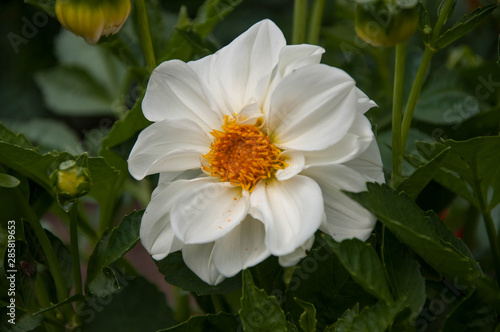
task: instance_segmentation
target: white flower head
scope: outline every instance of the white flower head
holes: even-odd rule
[[[208,284],[216,284],[246,268],[256,265],[271,255],[278,256],[283,267],[296,264],[312,246],[315,232],[320,229],[338,240],[355,237],[365,241],[375,226],[375,217],[341,192],[366,190],[366,181],[383,181],[382,164],[370,123],[363,114],[376,104],[355,86],[354,80],[342,70],[319,63],[324,49],[311,45],[287,46],[283,34],[273,22],[265,20],[254,25],[228,45],[212,55],[187,63],[177,60],[166,61],[157,67],[151,76],[142,106],[145,117],[154,123],[141,132],[128,160],[130,173],[138,180],[150,174],[160,173],[160,179],[142,220],[140,235],[142,243],[155,260],[162,259],[172,252],[181,249],[186,265]]]

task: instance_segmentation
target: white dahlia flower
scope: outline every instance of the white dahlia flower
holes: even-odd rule
[[[141,242],[156,261],[162,259],[172,252],[181,250],[186,265],[206,282],[214,285],[246,268],[256,265],[271,255],[278,256],[281,266],[295,265],[312,246],[315,232],[319,229],[338,240],[355,237],[366,241],[377,221],[373,215],[342,193],[342,189],[355,192],[365,190],[367,181],[383,181],[382,164],[370,123],[363,114],[376,104],[355,86],[355,81],[342,70],[319,63],[324,49],[311,45],[287,45],[283,34],[273,22],[265,20],[256,24],[228,45],[212,55],[187,63],[177,60],[163,62],[152,73],[142,106],[145,117],[154,123],[141,132],[128,160],[130,173],[137,179],[159,172],[159,183],[144,214],[140,232]]]

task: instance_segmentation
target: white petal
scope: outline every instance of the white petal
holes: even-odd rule
[[[228,45],[212,55],[197,61],[190,62],[189,65],[197,72],[210,94],[212,107],[216,107],[226,114],[236,114],[247,105],[257,101],[261,98],[256,92],[262,89],[257,89],[259,84],[269,84],[272,72],[278,61],[280,51],[286,44],[283,34],[271,20],[264,20],[254,25]]]
[[[208,153],[210,146],[210,139],[204,132],[195,122],[188,120],[166,120],[152,124],[141,132],[130,154],[128,161],[129,170],[132,176],[139,180],[143,178],[147,175],[162,172],[180,172],[201,167],[200,159],[202,154]]]
[[[244,107],[238,114],[236,118],[237,123],[241,125],[245,124],[254,125],[256,124],[259,119],[263,117],[263,115],[257,103],[253,103]]]
[[[283,159],[288,165],[285,169],[281,169],[276,172],[276,178],[280,181],[288,180],[299,173],[304,169],[305,165],[305,160],[304,153],[300,151],[285,151],[280,155]]]
[[[314,242],[314,236],[311,236],[303,245],[298,248],[293,252],[287,255],[281,256],[279,258],[279,264],[284,267],[288,267],[296,265],[301,259],[307,255],[307,250],[308,252],[311,248]]]
[[[321,57],[325,50],[319,46],[302,44],[304,45],[288,45],[282,48],[279,57],[279,62],[271,83],[269,86],[265,84],[260,84],[259,88],[263,90],[265,89],[268,91],[263,91],[258,94],[264,97],[260,103],[260,107],[266,115],[269,111],[272,93],[282,78],[299,68],[313,64],[320,64]]]
[[[358,88],[356,88],[356,92],[358,99],[358,112],[362,114],[363,114],[367,111],[373,107],[376,107],[377,105],[374,101],[370,100],[368,96]]]
[[[338,142],[324,150],[316,151],[310,151],[304,152],[306,160],[305,163],[307,167],[314,165],[328,164],[335,163],[337,164],[346,162],[355,158],[362,154],[370,145],[373,140],[374,142],[374,136],[370,122],[364,115],[356,114],[355,120],[348,133]]]
[[[313,64],[319,64],[321,60],[321,56],[326,51],[321,47],[314,45],[301,44],[303,45],[288,45],[283,48],[280,53],[279,64],[279,72],[281,77],[284,77],[289,74],[294,70]]]
[[[224,236],[237,226],[246,217],[249,206],[249,199],[241,189],[228,183],[220,182],[212,178],[201,178],[184,181],[190,190],[184,190],[179,199],[172,208],[171,220],[174,233],[180,240],[187,244],[205,243],[214,241]],[[192,186],[196,183],[196,187]]]
[[[228,234],[215,242],[213,257],[214,263],[220,273],[227,277],[232,277],[242,270],[255,265],[261,262],[271,255],[265,244],[265,233],[264,224],[248,215],[245,220]]]
[[[352,160],[343,164],[364,175],[372,181],[380,183],[385,183],[384,173],[383,170],[383,166],[379,149],[377,143],[374,138],[370,145],[363,154]]]
[[[367,178],[348,167],[341,165],[332,164],[332,165],[310,167],[302,172],[318,182],[322,190],[325,204],[326,224],[322,225],[322,229],[327,231],[336,241],[355,237],[363,241],[367,239],[371,233],[376,223],[376,218],[359,204],[345,195],[341,190],[352,192],[358,192],[366,190],[366,184]]]
[[[158,187],[153,191],[151,201],[148,205],[141,221],[140,236],[141,242],[145,249],[152,255],[154,259],[159,260],[165,257],[170,253],[181,249],[182,243],[175,236],[172,230],[170,222],[170,212],[176,197],[175,193],[178,191],[178,183],[169,183],[160,180]]]
[[[158,122],[166,119],[170,120],[179,119],[189,119],[195,122],[202,127],[207,134],[215,128],[220,128],[223,118],[220,114],[211,109],[202,89],[199,79],[195,72],[185,63],[179,60],[171,60],[162,63],[154,70],[148,83],[146,94],[142,103],[142,108],[145,116],[148,120]]]
[[[212,259],[212,255],[213,251],[214,243],[201,244],[187,245],[183,248],[182,253],[184,261],[189,268],[201,279],[207,283],[211,285],[217,285],[225,279],[223,275],[218,272]]]
[[[159,173],[159,183],[164,182],[170,182],[178,180],[185,180],[192,179],[204,176],[204,174],[201,169],[194,169],[185,171],[177,172],[163,172]]]
[[[357,100],[354,80],[342,70],[324,65],[319,64],[300,68],[284,78],[277,86],[271,98],[271,104],[267,123],[269,136],[275,144],[286,149],[306,151],[322,150],[334,144],[344,137],[354,121],[356,113]]]
[[[286,181],[279,181],[275,179],[270,179],[266,181],[261,181],[250,195],[251,207],[250,212],[253,217],[260,220],[264,223],[266,231],[266,237],[265,242],[267,247],[273,255],[280,256],[289,254],[304,243],[308,238],[314,234],[321,224],[324,210],[322,194],[319,185],[311,179],[301,175],[298,175]]]

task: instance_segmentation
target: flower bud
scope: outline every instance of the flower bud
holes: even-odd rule
[[[416,30],[418,25],[419,17],[418,11],[416,7],[403,7],[388,5],[383,1],[376,1],[371,3],[358,5],[355,17],[355,29],[358,36],[366,42],[374,46],[381,47],[391,47],[410,38]]]
[[[62,26],[77,35],[85,38],[88,43],[93,44],[97,43],[102,35],[116,34],[120,30],[127,18],[130,12],[131,6],[130,0],[56,0],[56,11],[57,17]]]
[[[75,200],[79,197],[86,195],[90,191],[91,183],[91,178],[89,170],[87,168],[78,166],[72,159],[61,163],[58,169],[53,172],[50,177],[52,184],[58,200],[61,205],[65,205]]]

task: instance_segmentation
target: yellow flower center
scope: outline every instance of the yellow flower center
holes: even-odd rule
[[[262,179],[270,178],[277,170],[284,169],[287,165],[280,156],[281,151],[270,141],[269,137],[253,125],[241,124],[237,124],[235,120],[230,120],[226,117],[225,123],[222,127],[222,131],[215,130],[210,133],[215,138],[211,145],[210,151],[203,156],[208,162],[208,166],[203,166],[203,170],[212,176],[218,177],[224,182],[229,182],[251,192],[255,187],[258,182]]]

